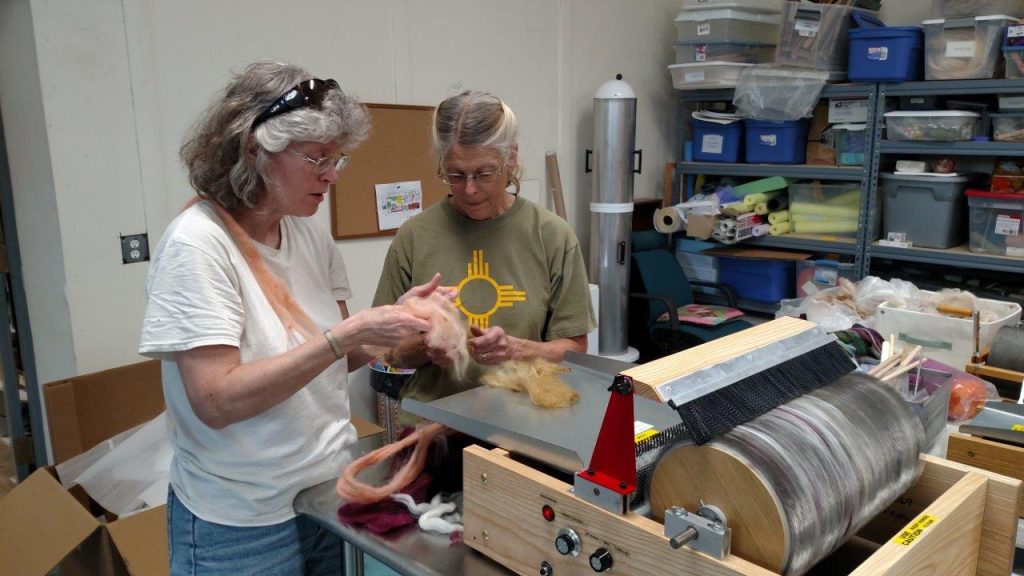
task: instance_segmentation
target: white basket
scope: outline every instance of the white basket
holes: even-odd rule
[[[884,303],[878,307],[875,329],[885,338],[894,333],[907,346],[921,345],[923,356],[961,370],[969,362],[974,350],[973,319],[964,319],[889,307]],[[980,323],[980,349],[984,350],[990,347],[1000,326],[1015,326],[1021,318],[1021,306],[1017,303],[979,299],[979,303],[988,309],[998,311],[999,320]]]

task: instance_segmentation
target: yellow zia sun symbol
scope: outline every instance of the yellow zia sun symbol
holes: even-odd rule
[[[526,291],[515,290],[512,285],[500,285],[489,275],[489,264],[485,262],[482,250],[474,250],[472,254],[472,262],[467,265],[467,275],[457,286],[458,292],[461,296],[463,289],[470,283],[476,281],[483,281],[491,286],[496,295],[493,306],[488,310],[482,313],[469,310],[464,304],[460,295],[455,301],[456,306],[469,320],[470,324],[485,329],[489,327],[489,319],[499,308],[510,307],[516,302],[526,301]]]

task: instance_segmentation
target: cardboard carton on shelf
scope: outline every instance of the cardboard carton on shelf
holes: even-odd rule
[[[165,506],[155,507],[121,518],[101,509],[78,485],[68,491],[61,484],[52,465],[36,471],[0,500],[0,563],[3,573],[27,576],[44,576],[59,565],[62,576],[164,576],[168,574],[166,515]],[[55,463],[59,464],[122,432],[153,419],[164,410],[160,362],[152,360],[45,384],[43,390]],[[380,434],[384,429],[364,420],[352,418],[359,438]]]

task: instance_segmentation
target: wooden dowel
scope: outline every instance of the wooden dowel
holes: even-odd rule
[[[881,378],[881,381],[886,382],[890,381],[895,378],[904,374],[916,368],[921,365],[921,361],[915,361],[908,365],[899,367],[898,369],[886,375],[885,377]]]
[[[919,355],[922,350],[922,345],[917,345],[911,350],[909,354],[905,355],[900,363],[901,367],[902,366],[908,365],[913,359]]]

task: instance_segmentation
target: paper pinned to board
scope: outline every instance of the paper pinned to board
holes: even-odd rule
[[[121,517],[166,503],[172,450],[169,440],[170,424],[165,411],[155,418],[119,434],[99,444],[93,448],[56,466],[58,476],[66,489],[78,484],[98,503],[105,509]]]
[[[421,181],[407,181],[403,182],[376,184],[375,188],[378,222],[378,227],[381,231],[399,228],[406,221],[422,211],[423,199]]]

